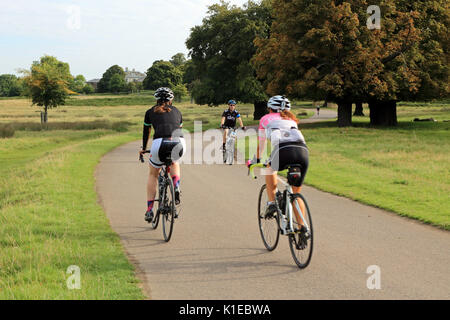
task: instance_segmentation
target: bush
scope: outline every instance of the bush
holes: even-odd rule
[[[14,136],[15,132],[15,128],[10,124],[0,124],[0,138],[9,138]]]

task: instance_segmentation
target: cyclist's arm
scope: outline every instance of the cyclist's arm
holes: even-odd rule
[[[243,122],[241,117],[237,118],[239,119],[240,125],[242,127],[244,127]]]
[[[143,137],[142,150],[147,150],[147,146],[149,138],[151,134],[151,126],[144,124],[143,129]]]
[[[225,117],[223,115],[221,121],[221,126],[223,126],[225,121]]]

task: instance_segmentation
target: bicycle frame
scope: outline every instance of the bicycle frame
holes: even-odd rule
[[[287,191],[286,195],[284,212],[288,220],[288,226],[289,230],[294,230],[293,225],[294,227],[293,216],[294,216],[293,212],[293,208],[291,198],[296,195],[293,191],[291,186],[286,182],[280,178],[278,174],[284,172],[288,172],[285,170],[277,173],[277,181],[282,183]],[[302,220],[303,224],[306,228],[308,233],[310,232],[310,228],[303,215],[304,215],[297,201],[295,201],[295,207],[299,213],[299,215]],[[254,173],[254,168],[267,168],[267,165],[262,163],[258,164],[255,164],[249,167],[249,173],[254,179],[258,179]]]

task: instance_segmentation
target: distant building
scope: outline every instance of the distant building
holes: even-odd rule
[[[144,73],[139,72],[134,69],[131,71],[128,70],[128,68],[125,68],[125,79],[127,83],[134,82],[143,82],[146,77],[146,74]]]
[[[100,80],[101,79],[93,79],[86,82],[86,83],[91,85],[94,89],[96,92],[98,85],[98,84]]]

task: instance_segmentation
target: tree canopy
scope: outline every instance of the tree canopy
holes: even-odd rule
[[[117,83],[122,81],[118,80],[118,78],[123,79],[123,82],[125,82],[125,71],[121,67],[117,65],[114,65],[109,68],[106,71],[103,75],[99,82],[97,87],[97,91],[102,93],[105,92],[113,92],[111,89],[111,80],[116,73],[119,77],[116,76],[114,80],[113,79],[114,90],[117,90]]]
[[[152,90],[156,90],[160,87],[167,87],[172,88],[178,85],[182,84],[182,72],[177,68],[170,62],[161,60],[156,60],[153,64],[147,71],[147,75],[143,82],[144,89]]]
[[[258,48],[253,63],[259,76],[269,94],[283,93],[292,97],[309,98],[316,100],[324,99],[346,104],[346,113],[350,102],[350,118],[351,116],[351,103],[358,101],[393,101],[420,96],[438,97],[448,91],[448,58],[443,53],[445,49],[444,38],[448,36],[448,11],[444,0],[415,2],[386,0],[379,3],[382,14],[381,29],[371,30],[366,26],[368,2],[364,0],[335,1],[329,0],[308,1],[304,0],[273,0],[273,21],[270,39],[260,37],[255,42]]]
[[[253,102],[267,98],[262,86],[255,76],[255,72],[250,60],[256,51],[253,41],[256,37],[268,37],[271,22],[270,11],[270,1],[263,0],[260,4],[251,1],[243,8],[232,6],[225,2],[210,6],[202,24],[191,29],[191,33],[186,42],[192,62],[188,67],[190,78],[196,78],[192,82],[192,94],[196,102],[202,104],[216,105],[224,103],[231,98],[246,102]]]

